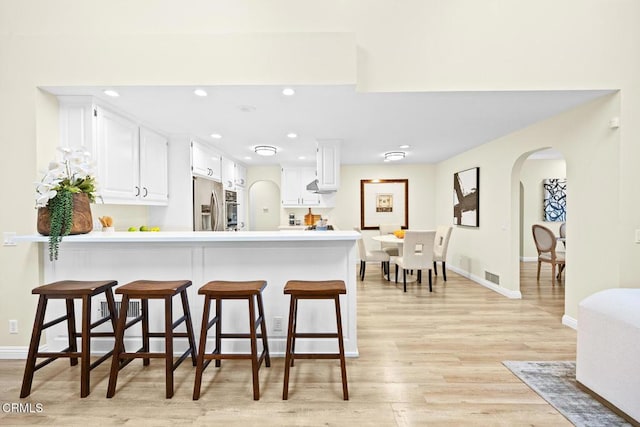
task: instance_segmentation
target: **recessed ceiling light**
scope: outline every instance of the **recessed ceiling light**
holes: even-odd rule
[[[211,136],[211,138],[216,139],[221,139],[222,137],[222,135],[218,133],[213,133],[209,136]]]
[[[205,90],[201,89],[196,89],[195,91],[194,89],[194,94],[200,97],[205,97],[207,96],[207,92]]]
[[[119,97],[119,93],[117,91],[109,89],[110,90],[104,90],[103,93],[108,96],[113,97]]]
[[[262,156],[271,156],[275,155],[277,151],[276,147],[268,145],[259,145],[254,148],[255,153]]]
[[[244,159],[246,160],[250,160],[253,158],[249,156],[245,156]]]
[[[300,160],[304,160],[307,158],[304,156],[299,156],[298,159]]]
[[[395,161],[403,159],[405,157],[406,153],[401,151],[391,151],[393,152],[388,152],[384,154],[385,161]]]
[[[405,143],[405,145],[401,145],[398,147],[402,149],[406,149],[410,148],[410,145],[406,145]]]
[[[291,88],[285,88],[282,90],[282,94],[286,96],[293,96],[295,94],[295,90]]]
[[[256,107],[251,105],[242,105],[238,107],[241,112],[248,113],[256,111]]]
[[[291,139],[293,139],[297,138],[298,135],[295,133],[291,132],[287,134],[287,137]]]

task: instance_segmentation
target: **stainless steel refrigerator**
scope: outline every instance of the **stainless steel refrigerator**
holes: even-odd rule
[[[224,231],[226,224],[224,193],[222,183],[204,178],[193,177],[193,207],[193,231]]]

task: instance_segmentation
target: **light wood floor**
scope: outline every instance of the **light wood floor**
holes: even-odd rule
[[[271,368],[260,369],[261,400],[252,401],[250,365],[248,361],[225,361],[219,371],[211,365],[204,375],[202,395],[199,401],[191,401],[195,369],[186,361],[176,371],[176,395],[167,401],[164,397],[164,364],[156,359],[144,370],[140,361],[135,361],[120,373],[117,394],[111,399],[105,399],[109,364],[105,363],[92,372],[91,395],[83,400],[79,396],[79,370],[61,359],[36,372],[31,397],[20,400],[19,395],[24,361],[0,360],[0,425],[120,425],[141,426],[208,425],[279,426],[290,425],[329,426],[504,425],[571,425],[565,418],[507,370],[501,362],[505,360],[575,360],[576,332],[560,323],[565,306],[563,285],[551,286],[550,271],[545,270],[539,285],[535,279],[535,262],[522,266],[523,300],[511,300],[450,272],[446,284],[440,276],[434,283],[434,292],[430,294],[427,285],[411,285],[406,295],[392,283],[381,280],[379,267],[369,264],[365,282],[358,282],[358,333],[360,357],[347,359],[350,401],[342,401],[338,361],[298,361],[293,369],[288,401],[282,401],[283,358],[273,359]],[[42,403],[43,412],[19,414],[5,412],[6,402]]]

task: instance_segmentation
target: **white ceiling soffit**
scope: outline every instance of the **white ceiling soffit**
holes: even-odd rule
[[[393,164],[438,162],[611,92],[607,90],[549,91],[361,93],[356,92],[353,85],[318,86],[293,86],[295,96],[282,95],[283,86],[132,86],[110,87],[46,87],[42,89],[57,95],[92,95],[126,112],[169,136],[187,134],[212,144],[235,159],[248,165],[302,164],[315,162],[316,141],[320,139],[338,139],[342,141],[342,164],[383,164],[385,151],[406,150],[406,158]],[[269,157],[257,156],[252,149],[257,145],[271,145],[278,148],[277,155]],[[106,89],[114,89],[120,94],[116,99],[102,93]],[[204,89],[208,96],[195,96],[194,89]],[[222,138],[212,139],[212,133],[218,133]],[[296,133],[296,138],[286,137],[290,133]]]

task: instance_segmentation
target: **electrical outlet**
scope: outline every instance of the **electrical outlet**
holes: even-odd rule
[[[283,322],[283,318],[280,316],[275,316],[272,323],[274,332],[281,332],[283,327],[282,320]]]
[[[16,235],[16,232],[3,232],[3,246],[16,246],[16,241],[15,243],[14,239]]]
[[[9,333],[12,334],[18,334],[18,321],[16,320],[9,320]]]

